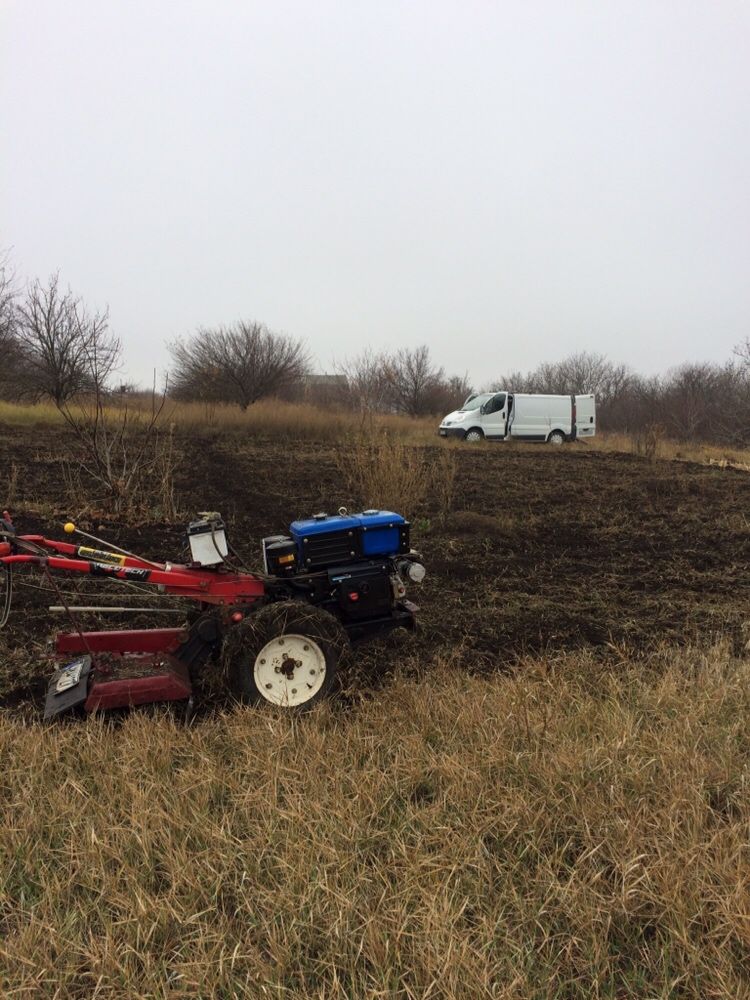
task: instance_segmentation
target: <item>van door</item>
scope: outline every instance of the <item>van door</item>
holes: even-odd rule
[[[595,435],[596,429],[596,414],[595,395],[591,394],[577,395],[575,398],[576,405],[577,437],[582,438],[591,437]]]
[[[514,399],[514,407],[513,418],[510,432],[512,437],[520,440],[533,441],[546,441],[549,432],[550,422],[547,403],[545,397],[531,395],[515,394]]]
[[[506,431],[506,393],[502,392],[496,394],[481,407],[481,426],[486,439],[504,439]]]

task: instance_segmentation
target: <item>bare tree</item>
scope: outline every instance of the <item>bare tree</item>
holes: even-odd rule
[[[21,354],[17,337],[17,291],[14,277],[7,254],[0,254],[0,395],[11,398],[17,395],[19,374],[21,362]]]
[[[445,400],[449,407],[455,408],[459,406],[470,396],[473,391],[472,385],[467,372],[462,376],[454,375],[448,377],[444,385]]]
[[[674,438],[688,440],[720,441],[737,444],[750,440],[750,381],[745,370],[739,365],[729,363],[722,365],[707,362],[686,364],[674,369],[658,382],[658,392],[651,400],[651,405],[660,422]]]
[[[335,370],[347,380],[346,403],[363,414],[396,411],[415,416],[447,412],[459,405],[471,392],[472,388],[467,375],[446,377],[441,369],[432,364],[427,346],[414,349],[403,349],[395,353],[376,352],[368,348],[358,355],[335,364]]]
[[[179,339],[168,346],[173,359],[172,383],[176,398],[210,400],[236,403],[243,410],[261,398],[276,394],[303,378],[309,366],[308,355],[301,341],[283,334],[273,332],[260,323],[240,321],[231,326],[212,329],[200,329],[196,335],[185,340]]]
[[[741,364],[750,371],[750,336],[745,338],[745,340],[736,346],[733,353],[739,358]]]
[[[415,348],[402,348],[387,360],[386,374],[389,390],[389,395],[395,409],[411,416],[420,416],[433,412],[436,393],[445,383],[444,370],[435,366],[430,357],[429,349],[425,344]]]
[[[15,311],[16,293],[14,276],[10,266],[7,253],[0,253],[0,337],[4,338],[2,342],[12,333],[15,322]]]
[[[583,351],[569,356],[557,362],[544,362],[528,373],[516,371],[508,374],[497,383],[497,387],[520,392],[564,394],[571,393],[596,393],[600,405],[606,405],[624,393],[633,375],[625,365],[611,362],[602,354]]]
[[[35,399],[50,398],[58,408],[62,407],[79,392],[101,390],[116,366],[120,353],[120,342],[110,333],[108,312],[90,312],[80,298],[60,288],[59,275],[54,274],[44,286],[38,279],[31,284],[17,309],[16,339],[21,353],[20,386],[22,393]]]
[[[601,405],[605,405],[622,393],[630,377],[630,373],[625,365],[611,362],[603,354],[583,351],[569,356],[557,365],[557,378],[562,387],[561,391],[575,393],[595,393]]]
[[[335,371],[346,379],[347,390],[346,395],[348,406],[365,414],[371,414],[388,408],[389,381],[387,377],[388,359],[387,354],[374,352],[367,347],[363,352],[352,358],[347,358],[334,365]]]

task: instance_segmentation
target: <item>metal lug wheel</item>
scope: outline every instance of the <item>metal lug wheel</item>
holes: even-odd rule
[[[261,697],[275,705],[293,708],[301,706],[315,697],[325,682],[327,669],[325,656],[319,645],[311,638],[295,634],[285,634],[268,642],[260,651],[255,659],[253,671],[256,686]]]
[[[235,693],[242,701],[269,704],[291,710],[305,710],[326,696],[332,689],[339,659],[348,645],[348,638],[339,621],[328,612],[300,601],[286,601],[273,603],[249,615],[224,636],[222,658]]]

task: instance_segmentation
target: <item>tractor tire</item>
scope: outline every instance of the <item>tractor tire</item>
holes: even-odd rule
[[[484,441],[484,435],[481,429],[477,428],[472,428],[467,431],[464,436],[464,440],[469,443]]]
[[[234,693],[243,702],[269,704],[290,710],[306,710],[322,699],[331,691],[340,657],[348,645],[348,637],[338,620],[328,612],[299,601],[286,601],[271,604],[248,616],[228,633],[223,644],[222,659]]]

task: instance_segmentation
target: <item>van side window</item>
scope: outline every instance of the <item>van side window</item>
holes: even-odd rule
[[[506,394],[504,393],[499,393],[489,400],[484,409],[484,413],[489,414],[502,410],[505,404]]]

